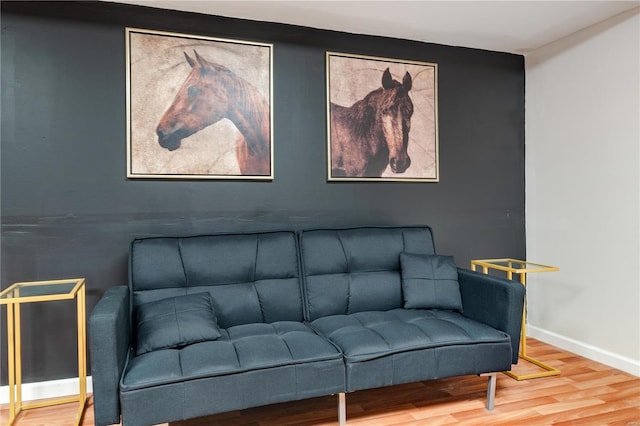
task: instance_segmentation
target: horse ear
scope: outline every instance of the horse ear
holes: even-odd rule
[[[407,71],[403,79],[402,83],[404,88],[407,92],[411,90],[412,86],[412,78],[408,71]]]
[[[194,48],[194,52],[196,60],[200,66],[204,67],[205,65],[206,60],[200,56],[196,50]]]
[[[389,68],[387,68],[384,72],[382,78],[382,85],[384,89],[389,89],[394,86],[393,85],[393,79],[390,73]]]
[[[185,53],[187,52],[183,52],[187,62],[193,68],[195,64],[195,61],[190,57]]]

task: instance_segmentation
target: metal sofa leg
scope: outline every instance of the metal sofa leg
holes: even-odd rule
[[[346,397],[345,393],[339,393],[338,396],[338,415],[339,425],[342,426],[346,426]]]
[[[489,411],[494,409],[495,395],[497,379],[497,373],[487,373],[479,375],[488,377],[487,396],[486,407]]]

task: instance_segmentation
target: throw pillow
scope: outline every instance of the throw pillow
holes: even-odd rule
[[[183,347],[193,343],[218,339],[221,335],[217,322],[209,293],[198,293],[174,297],[146,303],[139,306],[136,311],[137,333],[137,341],[136,354],[140,355],[154,350]]]
[[[410,254],[402,252],[400,256],[404,307],[408,309],[445,309],[462,311],[462,302],[459,287],[457,269],[453,257],[449,256]]]

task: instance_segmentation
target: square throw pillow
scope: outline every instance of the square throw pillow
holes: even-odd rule
[[[136,355],[139,355],[159,349],[178,348],[194,343],[218,339],[221,335],[217,322],[209,293],[193,294],[163,299],[143,304],[138,307],[136,311],[137,337]]]
[[[462,304],[458,280],[457,268],[452,256],[426,255],[402,253],[400,256],[404,307],[408,309],[445,309],[462,311]]]

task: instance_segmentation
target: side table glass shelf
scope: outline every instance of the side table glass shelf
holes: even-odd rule
[[[506,272],[508,280],[513,280],[513,274],[518,274],[520,283],[526,287],[526,275],[529,273],[548,272],[559,271],[557,267],[526,261],[507,258],[505,259],[495,259],[471,260],[471,269],[476,272],[476,267],[481,266],[483,274],[489,274],[489,268]],[[559,370],[527,355],[527,346],[526,323],[527,316],[525,303],[523,311],[523,317],[522,321],[519,357],[545,370],[546,371],[520,375],[509,370],[504,373],[517,380],[525,380],[535,378],[559,375]]]
[[[87,373],[86,360],[86,331],[85,280],[81,278],[74,279],[15,283],[0,293],[0,305],[7,305],[8,370],[9,380],[9,425],[13,424],[21,410],[75,402],[79,402],[75,425],[79,425],[83,415],[87,397],[86,380]],[[22,399],[21,325],[20,309],[21,304],[76,299],[77,309],[77,334],[79,394],[74,396],[64,397],[33,403],[23,404]]]

